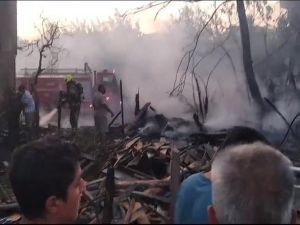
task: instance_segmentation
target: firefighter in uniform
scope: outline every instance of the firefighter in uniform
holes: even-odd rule
[[[70,123],[73,130],[74,132],[78,127],[78,120],[80,112],[81,102],[83,98],[82,93],[83,95],[83,89],[81,84],[75,81],[74,81],[73,77],[70,74],[65,77],[65,81],[67,88],[67,92],[63,94],[61,100],[60,100],[62,104],[67,103],[69,104],[70,112]]]

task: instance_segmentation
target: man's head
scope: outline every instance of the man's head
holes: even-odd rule
[[[75,221],[77,217],[81,195],[85,185],[81,177],[81,171],[79,161],[79,151],[74,145],[64,142],[59,139],[52,137],[47,137],[21,147],[14,152],[12,158],[12,162],[9,174],[12,187],[22,212],[27,219],[32,220],[43,220],[58,223],[71,223]]]
[[[294,192],[294,175],[291,169],[291,164],[290,160],[277,150],[268,145],[257,142],[256,143],[231,147],[219,153],[215,159],[212,166],[212,172],[213,206],[208,209],[209,219],[211,223],[231,223],[235,224],[250,223],[254,224],[261,223],[291,223],[293,211],[292,209]]]
[[[218,153],[225,151],[223,150],[230,149],[227,147],[232,147],[237,145],[246,144],[250,144],[256,142],[261,142],[265,144],[270,145],[270,143],[261,133],[254,129],[249,127],[237,126],[235,126],[228,131],[226,136],[224,140],[220,146],[217,152],[214,156],[214,159]],[[211,170],[211,166],[207,169]]]
[[[18,91],[22,94],[24,93],[26,89],[25,87],[26,86],[22,84],[18,87]]]
[[[227,148],[227,147],[236,145],[245,144],[250,144],[258,141],[266,144],[270,145],[269,141],[264,137],[261,133],[254,129],[249,127],[236,126],[236,127],[231,128],[228,132],[224,141],[221,146],[219,150],[222,151],[222,150]]]
[[[71,74],[67,74],[69,75],[66,75],[64,79],[66,83],[68,83],[72,81],[73,81],[73,76]]]
[[[98,91],[103,94],[107,93],[106,92],[106,90],[104,84],[99,84],[98,87]]]

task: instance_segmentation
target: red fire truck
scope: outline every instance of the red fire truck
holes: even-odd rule
[[[83,91],[84,99],[82,103],[82,110],[91,110],[93,92],[97,90],[98,84],[103,83],[107,90],[105,96],[106,96],[107,104],[111,107],[113,111],[117,113],[120,109],[120,102],[119,87],[115,73],[112,71],[104,70],[101,72],[96,71],[93,73],[86,63],[84,69],[47,69],[39,76],[38,81],[37,90],[40,101],[40,105],[46,111],[50,111],[54,108],[57,107],[59,94],[60,91],[66,91],[66,87],[65,83],[64,78],[67,74],[71,74],[76,81],[81,83],[83,87]],[[24,84],[30,91],[30,84],[33,83],[34,76],[32,74],[37,70],[33,69],[24,68],[26,69],[22,69],[20,74],[17,74],[16,80],[16,84],[17,88],[20,84]]]

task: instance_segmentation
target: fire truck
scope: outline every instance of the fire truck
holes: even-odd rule
[[[100,83],[104,84],[106,88],[106,92],[105,97],[108,105],[113,111],[117,113],[120,109],[120,101],[119,86],[117,80],[116,75],[114,71],[105,70],[98,72],[96,71],[92,72],[90,68],[86,62],[83,69],[47,69],[42,72],[38,79],[37,91],[40,101],[40,105],[46,112],[51,110],[57,107],[58,103],[59,93],[61,91],[66,91],[66,87],[65,83],[64,78],[67,74],[71,74],[73,76],[74,80],[82,84],[83,88],[83,94],[84,98],[82,102],[82,110],[92,110],[92,97],[94,92],[97,91],[97,87]],[[36,69],[31,69],[26,68],[21,70],[21,71],[16,77],[16,88],[21,84],[25,85],[28,90],[30,90],[30,87],[33,82],[34,78],[33,74],[35,73]]]

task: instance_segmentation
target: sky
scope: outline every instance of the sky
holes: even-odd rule
[[[114,15],[116,9],[118,9],[120,13],[124,13],[127,10],[142,6],[154,1],[17,1],[17,7],[18,33],[19,37],[26,39],[33,39],[36,34],[36,30],[35,26],[39,24],[39,19],[41,12],[45,18],[46,17],[52,20],[58,20],[65,23],[85,20],[87,23],[98,20],[102,21],[106,21],[109,17]],[[150,33],[157,32],[164,28],[164,23],[169,17],[172,14],[176,16],[180,8],[181,8],[187,4],[192,4],[182,1],[172,1],[159,15],[157,19],[154,21],[155,14],[159,10],[160,6],[156,7],[133,16],[131,18],[134,23],[138,21],[142,32],[145,33]],[[198,4],[209,9],[208,5],[213,5],[213,1],[201,1],[193,4]],[[272,5],[276,2],[269,1]],[[159,3],[163,1],[155,1]]]
[[[34,37],[35,31],[35,25],[38,25],[39,17],[41,13],[46,17],[50,19],[64,21],[64,22],[80,20],[81,21],[85,20],[88,22],[98,19],[101,21],[106,21],[109,17],[114,15],[115,9],[117,9],[122,13],[129,9],[135,8],[149,3],[151,1],[17,1],[18,21],[18,35],[22,38],[29,39]],[[161,27],[162,22],[168,18],[170,14],[175,15],[181,7],[183,7],[186,3],[178,1],[173,2],[161,12],[155,22],[154,17],[159,8],[157,7],[132,17],[133,22],[139,21],[142,33],[150,33],[158,31]]]

